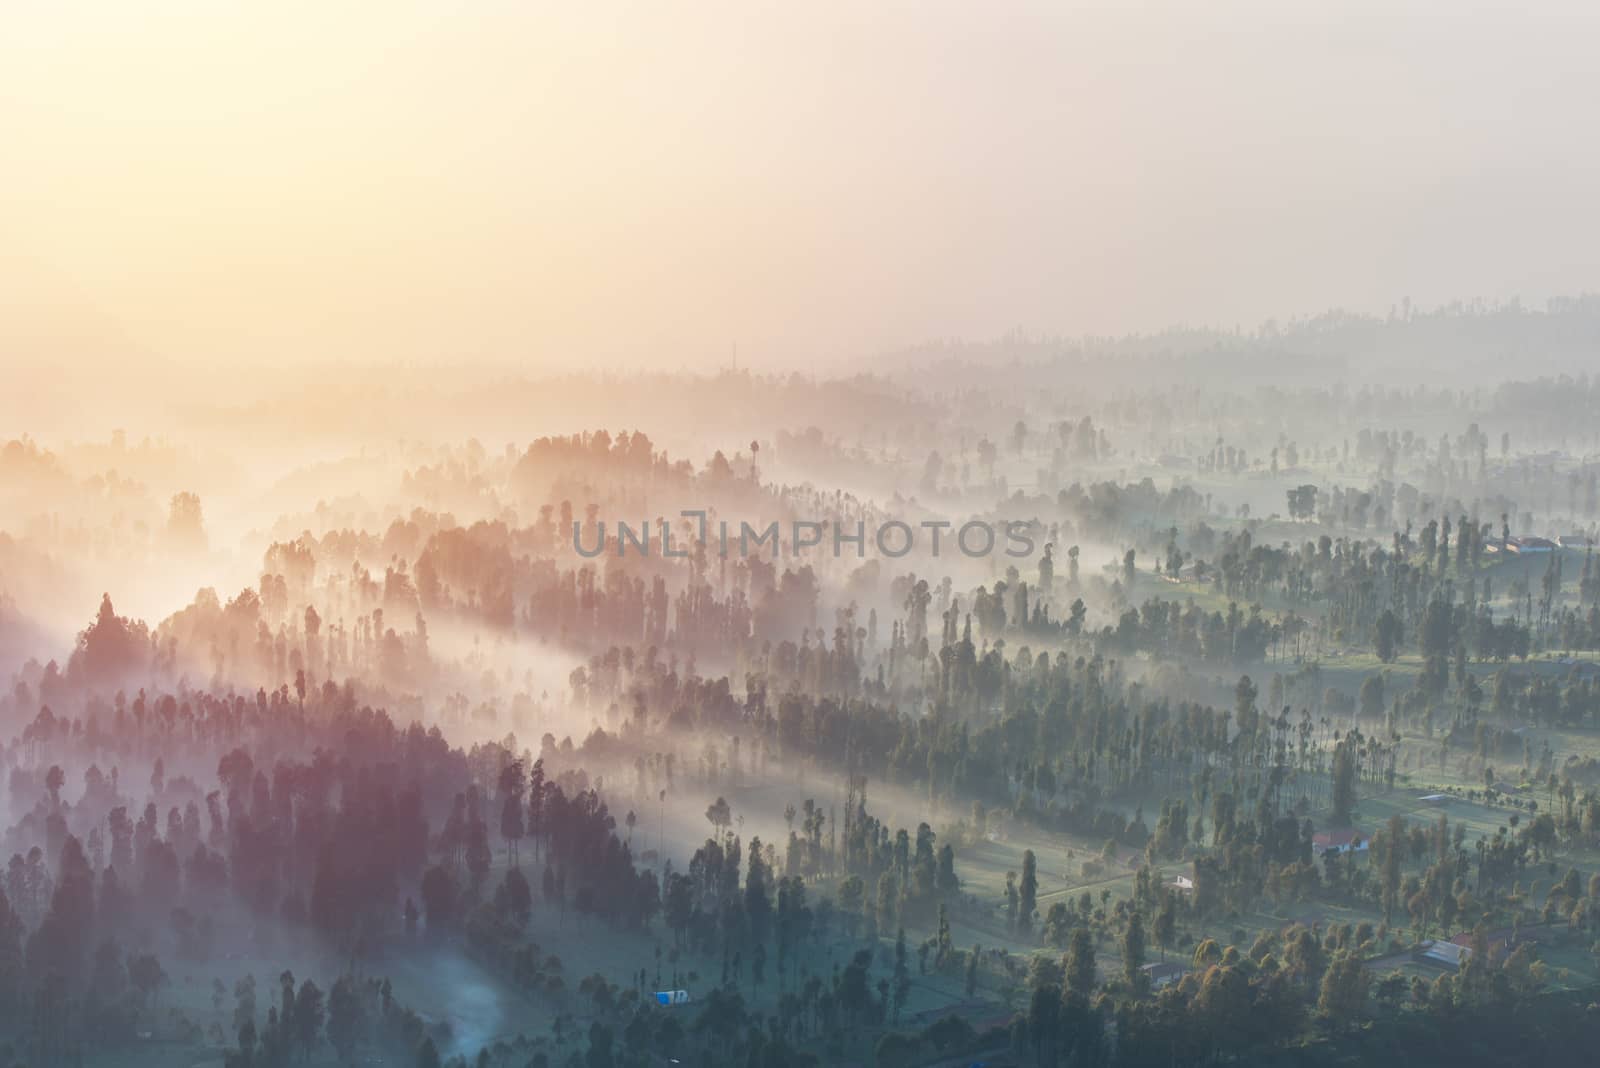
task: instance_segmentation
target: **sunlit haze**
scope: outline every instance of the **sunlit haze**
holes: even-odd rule
[[[1460,298],[1534,301],[1600,287],[1600,222],[1588,207],[1600,154],[1572,110],[1600,96],[1592,5],[1337,4],[741,4],[8,4],[0,41],[0,125],[6,143],[0,202],[0,340],[9,358],[92,364],[155,357],[190,363],[485,362],[522,367],[669,367],[831,365],[932,339],[1145,332],[1180,324],[1236,328],[1337,307],[1381,314],[1405,298],[1425,307]]]
[[[1517,1068],[1590,1064],[1600,1043],[1600,543],[1600,8],[1588,3],[742,3],[0,2],[0,1068]]]

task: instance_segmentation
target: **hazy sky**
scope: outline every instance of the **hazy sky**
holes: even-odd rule
[[[811,363],[928,339],[1032,332],[1123,332],[1183,323],[1231,326],[1337,306],[1381,312],[1406,295],[1417,303],[1600,291],[1600,151],[1591,114],[1600,94],[1600,17],[1595,6],[1298,2],[1249,4],[665,3],[56,3],[4,0],[0,15],[0,360],[81,361],[133,352],[186,361],[493,359],[540,365],[722,362]]]

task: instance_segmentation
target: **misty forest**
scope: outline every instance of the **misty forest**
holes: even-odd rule
[[[504,375],[328,372],[311,389],[268,380],[158,418],[136,405],[106,424],[39,436],[19,426],[0,448],[0,1065],[19,1066],[619,1068],[656,1065],[1107,1066],[1363,1064],[1404,1049],[1413,1064],[1532,1064],[1589,1056],[1600,1025],[1600,382],[1580,371],[1600,327],[1600,301],[1575,298],[1541,307],[1462,305],[1270,324],[1252,332],[931,345],[889,354],[858,374],[718,370]]]
[[[1578,1068],[1600,1051],[1600,208],[1600,4],[1592,0],[1210,0],[674,0],[271,0],[0,1],[0,1068]]]

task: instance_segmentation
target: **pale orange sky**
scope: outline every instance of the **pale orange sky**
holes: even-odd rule
[[[726,362],[814,366],[928,339],[1034,332],[1123,332],[1183,323],[1252,327],[1263,318],[1340,307],[1381,312],[1405,296],[1423,305],[1470,296],[1530,299],[1600,289],[1599,155],[1589,114],[1600,95],[1600,20],[1583,5],[1309,3],[1209,4],[750,3],[615,4],[11,3],[0,14],[0,361],[86,366],[132,353],[183,362],[454,361],[625,367]]]

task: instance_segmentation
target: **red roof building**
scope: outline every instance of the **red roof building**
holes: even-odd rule
[[[1320,856],[1330,851],[1340,853],[1367,850],[1369,843],[1367,837],[1357,829],[1348,828],[1316,833],[1313,838],[1313,852]]]

